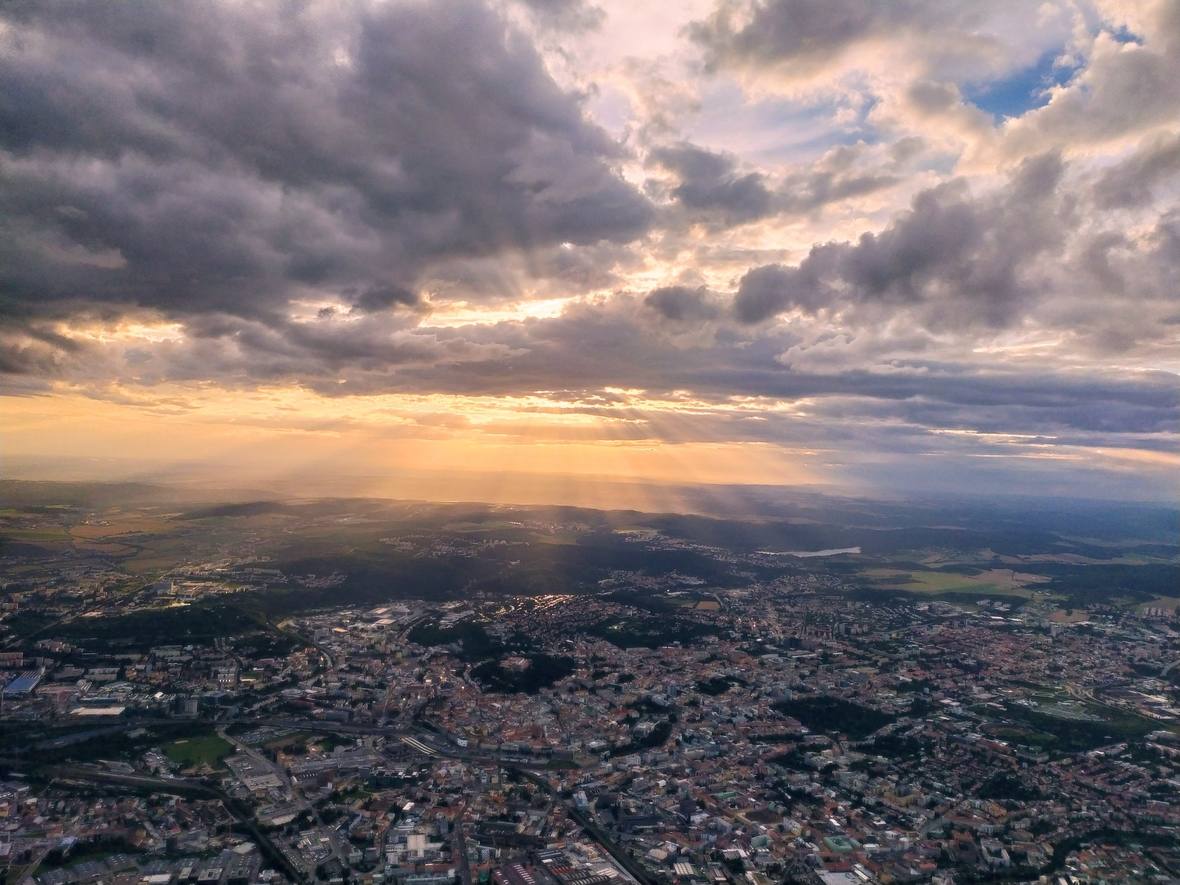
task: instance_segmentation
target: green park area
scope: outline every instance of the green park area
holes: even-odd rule
[[[233,752],[233,746],[216,734],[209,734],[179,739],[163,746],[163,751],[168,759],[184,768],[199,767],[206,764],[212,767],[218,766],[224,758]]]
[[[1023,574],[1006,569],[989,569],[972,574],[943,570],[906,570],[891,568],[868,568],[861,573],[879,586],[894,588],[910,592],[937,594],[949,593],[999,595],[1027,598],[1031,596],[1031,587],[1044,580],[1041,576]]]

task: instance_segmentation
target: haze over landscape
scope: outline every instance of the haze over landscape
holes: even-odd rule
[[[8,0],[0,5],[0,885],[800,885],[1180,883],[1180,0]]]

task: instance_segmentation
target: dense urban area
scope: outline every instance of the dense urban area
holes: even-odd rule
[[[705,540],[634,515],[597,524],[592,512],[489,508],[424,519],[421,511],[387,514],[240,506],[175,514],[165,508],[19,501],[4,512],[0,610],[0,866],[9,885],[329,883],[408,885],[769,885],[782,882],[1180,882],[1180,629],[1175,598],[1157,591],[1174,575],[1175,547],[1142,542],[1101,555],[1097,540],[1071,550],[1003,552],[1002,539],[972,561],[929,538],[902,554],[873,548],[883,529],[861,529],[862,546],[772,550]],[[1121,590],[1105,594],[1050,563],[1096,569]],[[348,530],[350,547],[333,562],[317,548],[328,530]],[[568,554],[609,536],[611,555],[573,561]],[[1143,591],[1111,576],[1131,563],[1145,569]],[[212,548],[177,547],[173,523],[189,538],[219,538]],[[278,552],[289,542],[305,549],[302,560]],[[560,592],[543,592],[546,573]]]

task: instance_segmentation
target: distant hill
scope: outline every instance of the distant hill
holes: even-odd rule
[[[115,483],[0,480],[0,507],[28,507],[62,505],[84,507],[106,507],[132,503],[145,504],[177,499],[176,491],[166,487],[144,483],[122,482]]]

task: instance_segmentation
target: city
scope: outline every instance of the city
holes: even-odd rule
[[[1174,600],[1098,600],[1073,608],[1026,576],[1029,592],[976,583],[935,593],[866,587],[862,574],[837,565],[864,557],[856,547],[810,556],[711,547],[639,526],[610,528],[618,558],[651,560],[687,551],[734,571],[707,581],[689,571],[603,566],[602,576],[575,593],[514,595],[500,587],[423,600],[391,586],[387,604],[302,607],[280,618],[258,604],[290,592],[350,594],[348,557],[330,575],[287,574],[265,555],[273,533],[312,535],[342,521],[351,540],[399,530],[384,517],[397,507],[356,504],[347,518],[332,504],[274,526],[281,505],[197,511],[210,535],[233,522],[242,553],[133,576],[89,549],[96,521],[116,526],[121,544],[168,549],[169,538],[143,514],[119,510],[132,531],[106,513],[74,508],[79,545],[52,547],[42,506],[20,511],[46,547],[8,554],[27,576],[7,583],[5,616],[0,855],[11,883],[325,882],[452,883],[686,883],[1054,881],[1073,875],[1111,881],[1165,881],[1180,868],[1180,629]],[[429,563],[511,551],[509,565],[531,554],[527,532],[584,548],[599,536],[592,513],[488,507],[482,526],[466,508],[447,509],[433,534],[420,528],[377,541],[383,550]]]

